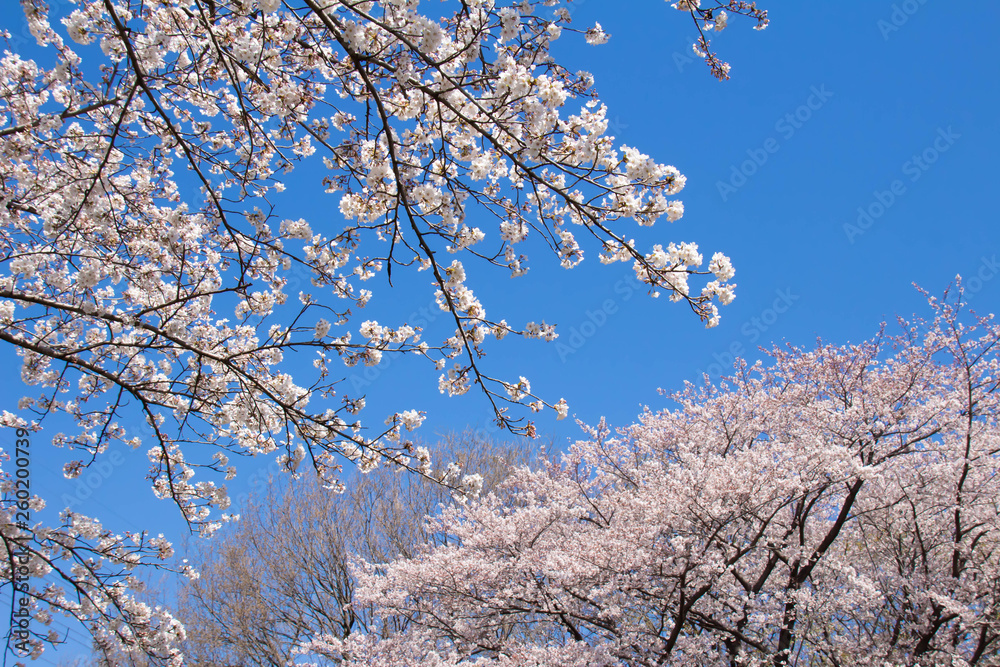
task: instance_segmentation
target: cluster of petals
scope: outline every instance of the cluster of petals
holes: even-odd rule
[[[547,0],[510,3],[464,0],[449,18],[423,12],[418,0],[376,2],[252,0],[225,2],[79,0],[68,3],[21,2],[38,60],[6,50],[0,60],[0,338],[21,353],[21,378],[31,391],[17,408],[30,419],[63,418],[70,426],[50,438],[68,452],[67,474],[78,475],[115,445],[146,449],[154,494],[175,504],[192,528],[209,535],[229,519],[227,482],[241,467],[212,453],[271,458],[292,472],[306,460],[332,486],[346,461],[365,469],[405,458],[400,430],[418,427],[422,414],[392,411],[381,433],[365,431],[358,418],[366,396],[343,376],[381,367],[392,355],[418,355],[432,368],[441,391],[454,396],[479,387],[494,404],[567,416],[569,406],[532,395],[527,379],[491,378],[481,366],[486,344],[509,335],[554,340],[554,326],[531,324],[523,330],[488,316],[468,277],[494,270],[517,278],[529,272],[529,254],[548,253],[564,268],[579,266],[595,236],[604,260],[632,261],[651,290],[684,302],[708,325],[718,322],[717,305],[732,300],[731,267],[720,260],[704,271],[694,244],[680,244],[680,260],[660,261],[675,245],[646,252],[625,241],[626,228],[682,218],[680,171],[608,135],[607,109],[596,96],[593,75],[560,66],[549,47],[567,31],[594,45],[608,41],[603,28],[576,29],[567,9]],[[417,279],[444,314],[432,336],[415,318],[377,320],[358,313],[381,295],[378,283]],[[298,166],[332,215],[306,218],[280,210],[301,185],[289,183]],[[159,613],[135,612],[100,636],[110,646]],[[511,432],[533,435],[535,427],[497,409],[497,419]],[[476,491],[476,478],[448,474],[458,493]],[[173,636],[172,621],[161,616],[162,636]]]
[[[953,302],[933,303],[935,319],[913,323],[897,336],[885,334],[859,345],[774,349],[768,366],[740,364],[732,378],[673,394],[674,410],[646,411],[636,425],[614,431],[602,422],[561,456],[539,468],[518,467],[501,491],[448,508],[431,520],[430,533],[449,536],[423,551],[388,564],[359,564],[356,603],[372,607],[386,624],[404,616],[409,622],[403,631],[358,633],[301,647],[304,652],[355,664],[595,665],[844,664],[872,666],[993,664],[1000,655],[1000,604],[995,591],[1000,575],[1000,475],[1000,398],[996,389],[1000,328],[987,317],[968,316]]]

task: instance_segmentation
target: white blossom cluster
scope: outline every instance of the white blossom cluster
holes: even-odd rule
[[[164,665],[182,666],[184,660],[176,645],[186,637],[183,626],[163,607],[152,607],[137,598],[136,592],[141,586],[134,570],[142,565],[168,569],[164,564],[175,553],[163,535],[153,536],[147,533],[116,534],[104,528],[97,519],[67,509],[61,513],[62,524],[53,527],[37,521],[23,526],[24,510],[37,513],[45,507],[45,501],[37,495],[18,502],[12,475],[2,466],[10,461],[9,453],[0,448],[0,535],[7,546],[8,556],[0,561],[0,581],[19,582],[15,598],[27,600],[30,623],[27,644],[35,657],[41,654],[46,644],[59,640],[59,634],[53,625],[54,614],[85,623],[93,628],[96,645],[107,654],[115,654],[124,646],[154,656]],[[185,566],[180,572],[191,577],[197,574]],[[18,568],[18,578],[13,577],[12,568]]]
[[[706,272],[694,243],[661,245],[646,253],[624,238],[628,227],[681,219],[682,174],[608,135],[607,109],[596,96],[591,74],[567,70],[552,58],[550,44],[568,32],[596,45],[610,38],[601,27],[575,28],[568,8],[550,0],[502,3],[466,0],[450,18],[423,15],[419,1],[164,0],[160,2],[82,0],[50,10],[41,0],[24,0],[26,23],[44,56],[37,61],[7,50],[0,61],[0,338],[21,354],[21,379],[33,389],[18,407],[27,415],[66,414],[76,426],[52,439],[74,459],[65,472],[78,475],[116,441],[147,449],[154,493],[176,504],[189,524],[208,535],[229,517],[226,482],[238,475],[237,456],[271,456],[292,472],[311,465],[331,487],[348,460],[366,470],[387,461],[422,472],[430,460],[411,460],[401,431],[418,427],[423,416],[410,410],[394,413],[372,432],[359,419],[365,393],[344,380],[344,368],[372,369],[392,355],[416,354],[433,367],[441,391],[454,396],[478,388],[496,405],[498,422],[515,433],[534,434],[534,425],[507,414],[509,408],[567,416],[568,405],[533,395],[528,381],[490,377],[482,365],[487,341],[513,335],[550,341],[558,335],[553,325],[529,323],[523,330],[488,315],[468,276],[496,269],[515,278],[530,270],[529,255],[539,250],[572,269],[596,241],[603,261],[631,261],[651,290],[685,302],[707,325],[718,323],[716,304],[732,300],[732,266],[719,254]],[[423,280],[448,321],[438,338],[415,321],[377,321],[358,312],[399,276]],[[305,172],[337,222],[277,213],[286,181],[301,162],[317,166]],[[101,641],[121,641],[142,624],[127,614]],[[449,473],[446,483],[472,493],[477,483]],[[291,358],[312,360],[310,373],[289,372]],[[711,274],[714,279],[700,290],[688,285]]]
[[[953,301],[932,302],[936,317],[857,345],[773,349],[769,366],[745,364],[724,382],[674,393],[675,410],[645,411],[636,425],[614,430],[602,421],[568,451],[540,468],[518,467],[499,492],[453,505],[431,520],[430,531],[448,538],[396,561],[360,566],[354,603],[376,611],[365,632],[337,638],[319,633],[298,648],[303,654],[347,665],[386,667],[401,665],[532,667],[539,665],[854,665],[876,667],[996,664],[1000,651],[1000,549],[1000,394],[996,390],[1000,328],[991,318],[965,314]],[[402,629],[393,624],[404,614],[409,621]]]

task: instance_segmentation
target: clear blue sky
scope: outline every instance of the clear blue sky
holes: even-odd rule
[[[598,21],[613,36],[608,44],[591,48],[567,33],[555,50],[569,68],[593,71],[618,139],[680,169],[689,180],[681,195],[687,211],[681,221],[629,232],[646,248],[657,242],[696,241],[707,258],[719,250],[733,258],[738,286],[735,302],[722,310],[722,325],[707,331],[684,306],[646,297],[631,281],[626,264],[601,265],[592,246],[583,265],[569,272],[536,252],[528,277],[517,280],[467,264],[472,285],[492,315],[516,322],[544,319],[559,326],[561,345],[509,339],[492,347],[484,368],[493,375],[530,377],[533,389],[550,400],[566,397],[572,414],[591,424],[604,415],[615,425],[629,425],[645,404],[655,409],[668,405],[657,389],[670,390],[731,365],[732,350],[754,361],[771,342],[810,345],[819,337],[838,344],[872,337],[882,321],[930,313],[913,283],[939,295],[958,273],[965,276],[972,306],[983,313],[1000,310],[1000,236],[996,203],[996,159],[1000,151],[1000,89],[994,69],[1000,50],[989,28],[1000,23],[1000,3],[979,3],[971,14],[941,1],[761,2],[770,11],[771,27],[758,33],[736,16],[712,44],[732,66],[731,81],[718,83],[691,51],[694,32],[689,20],[664,2],[644,0],[627,4],[588,0],[575,2],[574,23],[584,28]],[[368,422],[379,422],[388,411],[415,408],[430,413],[421,435],[491,423],[487,403],[476,393],[450,400],[438,394],[436,375],[423,364],[394,362],[377,375],[350,368],[368,391]],[[143,448],[111,468],[88,503],[117,530],[136,529],[156,520],[174,532],[179,524],[164,502],[155,501],[143,478],[147,465]],[[393,312],[397,321],[433,302],[432,291],[423,284],[401,287],[390,297],[380,276],[372,316]],[[549,417],[538,420],[540,432],[564,442],[580,434],[570,418],[560,423]],[[36,463],[37,485],[61,493],[76,490]],[[2,386],[2,408],[13,410],[21,390],[13,377]],[[5,24],[18,33],[22,22],[12,0],[3,0]],[[17,363],[12,350],[4,349],[5,362]]]
[[[619,140],[678,167],[687,177],[684,218],[646,230],[634,225],[635,238],[649,244],[674,240],[697,241],[707,259],[717,249],[730,255],[736,267],[737,299],[722,310],[722,325],[708,331],[681,306],[633,292],[627,265],[600,265],[595,256],[570,272],[534,259],[532,283],[499,278],[494,291],[511,293],[558,324],[563,346],[533,342],[503,346],[488,358],[498,368],[520,369],[545,396],[565,395],[574,414],[591,424],[604,414],[614,424],[629,424],[643,405],[665,406],[656,388],[672,389],[728,366],[731,349],[752,360],[761,357],[757,346],[787,342],[811,346],[818,336],[838,344],[872,337],[883,320],[930,313],[913,283],[939,295],[959,273],[966,278],[973,308],[992,312],[1000,307],[1000,247],[994,166],[1000,146],[1000,89],[989,69],[999,56],[996,40],[976,28],[1000,18],[1000,5],[984,3],[971,21],[957,18],[953,7],[933,2],[893,3],[865,2],[761,4],[770,10],[771,25],[762,33],[735,19],[712,43],[732,68],[731,80],[718,83],[690,50],[695,32],[688,21],[664,2],[632,2],[628,13],[615,12],[611,3],[586,0],[573,15],[578,26],[600,22],[613,38],[600,48],[558,41],[569,67],[592,70]],[[481,402],[471,395],[454,401],[427,396],[420,408],[440,405],[446,415],[436,423],[460,426],[476,415],[482,424],[488,419]],[[568,420],[549,426],[562,437],[577,437]],[[602,326],[591,326],[608,304],[610,313]],[[548,280],[558,282],[555,291],[540,288]]]

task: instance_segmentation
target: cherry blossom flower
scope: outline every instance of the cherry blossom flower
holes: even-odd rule
[[[637,424],[614,431],[601,421],[567,452],[541,469],[519,467],[501,490],[443,510],[429,522],[435,545],[389,563],[359,564],[355,603],[376,611],[369,632],[300,647],[303,652],[352,665],[473,664],[482,666],[579,665],[957,665],[994,664],[1000,653],[1000,551],[1000,474],[999,326],[989,317],[968,316],[958,300],[930,300],[936,316],[858,345],[774,348],[769,366],[739,362],[733,376],[703,388],[692,385],[670,397],[676,408],[644,413]],[[408,619],[403,631],[390,624],[398,618]]]
[[[384,429],[362,430],[363,394],[342,381],[344,367],[375,367],[388,358],[416,355],[449,396],[481,391],[504,430],[533,435],[532,411],[540,405],[565,416],[569,407],[532,394],[527,380],[491,376],[484,354],[493,341],[512,336],[552,341],[559,335],[553,325],[512,326],[479,297],[474,286],[497,272],[518,278],[545,255],[567,269],[580,265],[591,248],[633,265],[652,293],[664,292],[710,325],[733,290],[724,268],[660,261],[675,246],[686,260],[701,256],[694,244],[679,243],[652,253],[625,240],[630,225],[681,220],[683,176],[659,158],[615,143],[590,73],[564,68],[548,50],[556,38],[606,42],[602,28],[575,29],[568,11],[545,0],[503,3],[467,0],[444,18],[423,14],[415,1],[286,3],[279,0],[138,1],[79,0],[66,6],[26,0],[21,5],[40,54],[36,61],[8,51],[0,59],[0,147],[5,171],[0,187],[0,340],[17,350],[29,394],[3,422],[36,432],[44,419],[64,419],[70,426],[50,439],[72,455],[68,474],[81,474],[117,444],[146,449],[154,494],[174,503],[190,527],[208,536],[230,518],[227,486],[244,457],[267,457],[293,472],[309,465],[330,487],[350,461],[367,471],[385,462],[428,475],[423,459],[411,463],[399,430],[418,426],[423,415],[391,411]],[[67,588],[33,593],[38,613],[63,613],[89,625],[106,656],[140,650],[175,663],[182,660],[172,646],[182,632],[168,612],[142,605],[131,596],[130,567],[160,560],[166,548],[144,535],[136,546],[73,513],[61,527],[33,527],[35,561],[61,570]],[[360,312],[399,279],[412,280],[436,297],[443,316],[431,332],[404,318],[408,310],[376,320]],[[328,211],[321,219],[287,219],[274,202],[295,176],[312,185]],[[464,494],[461,471],[450,471],[438,480]],[[763,20],[756,7],[726,5],[731,14]],[[290,373],[290,360],[307,358],[306,371]]]

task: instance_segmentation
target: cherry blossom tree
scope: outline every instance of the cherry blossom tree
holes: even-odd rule
[[[295,656],[294,650],[303,640],[328,632],[340,637],[369,628],[371,611],[353,604],[355,585],[350,563],[357,556],[373,562],[386,562],[401,556],[414,556],[423,545],[433,543],[437,536],[425,533],[425,517],[438,511],[440,506],[456,502],[446,486],[383,466],[366,475],[352,475],[343,481],[347,490],[338,494],[324,489],[313,480],[277,479],[263,488],[241,512],[241,521],[224,527],[213,540],[200,540],[185,554],[199,571],[199,578],[178,590],[177,614],[188,632],[182,647],[187,665],[255,665],[285,667]],[[483,491],[495,490],[515,465],[530,465],[540,455],[535,441],[500,441],[467,433],[447,435],[433,444],[437,455],[456,459],[463,469],[483,476]]]
[[[508,483],[514,505],[493,494],[446,511],[432,521],[432,529],[454,538],[410,559],[365,566],[356,597],[389,615],[411,618],[407,631],[384,638],[377,633],[316,639],[301,650],[326,659],[364,665],[845,665],[996,665],[1000,661],[1000,328],[988,317],[967,317],[955,302],[932,300],[935,319],[904,324],[903,332],[855,345],[773,349],[770,366],[740,364],[735,375],[713,386],[689,387],[673,396],[677,409],[644,414],[638,424],[614,432],[602,422],[560,459],[542,470],[518,469]]]
[[[628,238],[628,224],[679,220],[684,175],[630,146],[616,144],[589,73],[571,71],[553,60],[548,49],[564,33],[575,33],[594,46],[609,39],[600,26],[574,28],[569,3],[533,0],[498,6],[491,0],[461,0],[440,20],[419,12],[418,0],[286,2],[282,0],[76,0],[56,16],[42,0],[22,0],[33,52],[4,51],[0,68],[0,339],[21,356],[21,378],[34,392],[0,416],[5,426],[37,434],[44,419],[60,424],[52,443],[71,451],[64,475],[77,476],[116,443],[148,448],[154,493],[175,503],[191,527],[209,535],[226,519],[227,486],[242,456],[273,455],[290,471],[310,467],[330,486],[347,460],[367,470],[387,461],[463,492],[475,491],[476,479],[411,447],[403,433],[419,426],[424,415],[404,406],[364,430],[359,419],[366,397],[341,383],[338,367],[377,364],[386,355],[418,355],[432,367],[440,391],[454,396],[476,388],[492,406],[500,426],[515,434],[534,434],[527,409],[567,415],[567,403],[534,395],[529,380],[494,377],[483,364],[486,341],[510,335],[552,340],[558,332],[543,320],[515,324],[486,311],[467,280],[466,267],[476,263],[518,277],[528,271],[528,247],[551,251],[564,268],[579,265],[589,245],[604,263],[629,262],[651,293],[684,303],[711,327],[719,321],[716,305],[733,299],[733,266],[721,252],[706,263],[694,242],[638,247]],[[183,632],[166,611],[148,608],[131,597],[131,569],[141,562],[169,558],[170,546],[152,535],[116,535],[93,518],[68,510],[57,528],[17,521],[15,500],[38,510],[44,500],[15,498],[8,468],[0,517],[4,547],[0,583],[11,584],[21,551],[35,584],[23,591],[39,624],[60,611],[88,624],[102,643],[181,660],[171,645]],[[421,280],[451,323],[438,341],[408,321],[378,322],[358,314],[377,294],[364,285]],[[725,78],[729,68],[710,52],[707,35],[725,27],[731,14],[767,26],[766,13],[750,2],[702,3],[684,0],[673,6],[699,26],[699,47],[716,77]],[[304,176],[344,222],[297,218],[276,208],[295,167],[314,165]],[[312,359],[312,373],[291,372],[288,358],[295,353]],[[51,637],[33,633],[30,646],[36,655]]]

